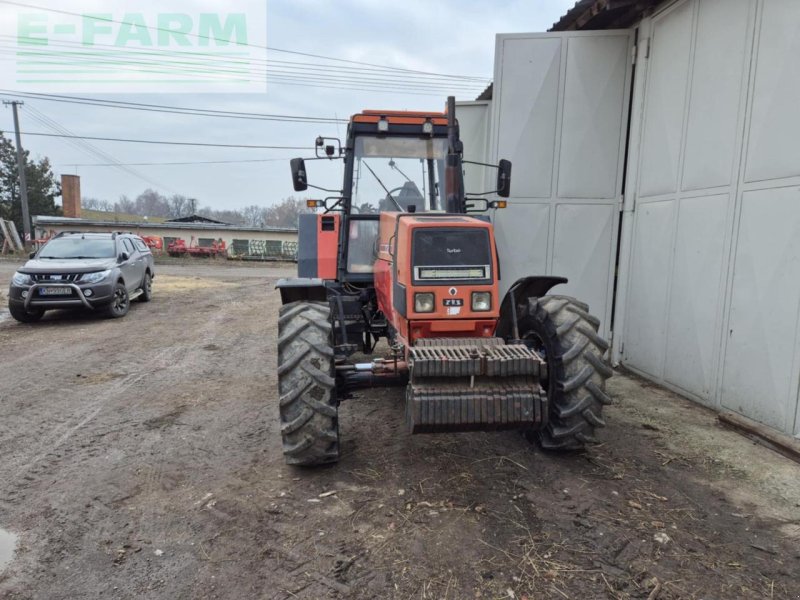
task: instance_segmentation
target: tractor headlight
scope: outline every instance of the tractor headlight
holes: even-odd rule
[[[15,272],[12,277],[12,281],[13,285],[19,286],[30,285],[34,283],[30,275],[18,272]]]
[[[491,310],[491,292],[472,292],[471,301],[471,306],[473,311],[487,311]]]
[[[435,305],[435,298],[433,293],[429,292],[425,292],[423,293],[415,293],[414,298],[414,304],[415,312],[424,313],[433,312]]]
[[[103,271],[85,274],[81,276],[80,283],[97,283],[103,280],[109,276],[111,272],[110,270]]]

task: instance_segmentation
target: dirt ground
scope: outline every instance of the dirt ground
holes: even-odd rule
[[[343,456],[339,465],[313,471],[283,465],[277,422],[275,346],[279,296],[272,290],[276,278],[292,273],[284,266],[199,264],[162,266],[155,281],[153,303],[135,305],[126,319],[112,321],[81,313],[59,313],[35,325],[20,325],[0,311],[0,527],[19,536],[14,560],[0,573],[0,597],[17,599],[130,598],[178,599],[215,598],[318,599],[621,598],[800,598],[800,466],[718,426],[714,414],[657,387],[620,373],[609,382],[616,404],[608,409],[601,444],[585,455],[561,457],[540,453],[515,432],[409,436],[404,429],[400,389],[370,391],[341,405]],[[16,265],[0,262],[0,281],[7,281]]]

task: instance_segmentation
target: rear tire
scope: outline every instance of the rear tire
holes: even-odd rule
[[[12,317],[19,322],[24,323],[33,323],[39,321],[44,314],[44,310],[39,309],[35,309],[32,311],[27,311],[23,306],[19,306],[15,304],[9,303],[9,311]]]
[[[547,362],[546,390],[550,406],[548,424],[533,436],[545,450],[568,451],[583,450],[587,444],[595,443],[594,430],[605,425],[602,416],[603,407],[613,401],[605,391],[605,380],[614,373],[604,356],[610,345],[597,332],[601,321],[588,313],[589,306],[570,297],[553,295],[529,299],[527,307],[523,306],[518,318],[520,337],[544,356]]]
[[[339,458],[338,405],[336,397],[334,370],[334,356],[329,305],[324,302],[297,301],[282,306],[279,313],[278,366],[280,421],[284,455],[286,463],[292,465],[310,466],[336,462]]]
[[[143,279],[141,286],[142,294],[138,298],[140,302],[150,302],[153,296],[152,289],[152,279],[150,274],[146,273]]]

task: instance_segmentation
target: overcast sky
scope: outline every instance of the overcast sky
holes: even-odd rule
[[[572,0],[406,0],[400,3],[373,0],[270,0],[267,6],[267,44],[271,47],[433,72],[493,78],[495,33],[545,31],[574,4]],[[200,205],[216,208],[237,208],[253,204],[268,205],[292,194],[288,159],[303,152],[284,150],[227,149],[92,142],[122,163],[278,159],[273,162],[233,164],[135,167],[149,182],[114,168],[69,165],[100,162],[96,156],[88,155],[61,139],[27,136],[22,145],[35,156],[49,156],[57,171],[81,175],[82,195],[113,201],[123,194],[133,197],[149,186],[165,194],[179,193],[198,199]],[[29,106],[79,135],[239,144],[311,146],[317,134],[344,135],[345,125],[294,123],[225,119],[122,110],[26,99],[20,113],[23,131],[49,131],[25,113]],[[439,95],[300,87],[268,81],[266,94],[81,94],[111,99],[156,104],[250,112],[345,118],[364,108],[443,109],[446,91]],[[338,187],[341,183],[339,165],[311,172],[312,182]],[[14,132],[10,108],[0,109],[0,131]],[[136,4],[151,10],[169,8],[169,0],[141,0]],[[51,0],[28,0],[38,6],[61,7],[65,4]],[[267,59],[313,61],[272,52]],[[455,91],[459,100],[474,100],[474,92]],[[85,10],[92,10],[98,3],[87,0]],[[9,7],[0,3],[0,18]],[[79,2],[70,4],[70,9],[84,8]]]

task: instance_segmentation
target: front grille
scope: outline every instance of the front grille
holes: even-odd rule
[[[73,283],[79,280],[82,274],[78,273],[69,273],[65,274],[32,274],[31,277],[35,283]]]
[[[429,283],[435,285],[441,285],[449,283],[464,282],[486,284],[491,283],[493,275],[491,271],[492,255],[489,232],[486,228],[470,227],[426,227],[414,229],[412,243],[412,259],[414,283]]]
[[[490,278],[490,265],[484,265],[482,266],[437,266],[415,267],[415,278],[420,281],[455,280],[482,280]]]

